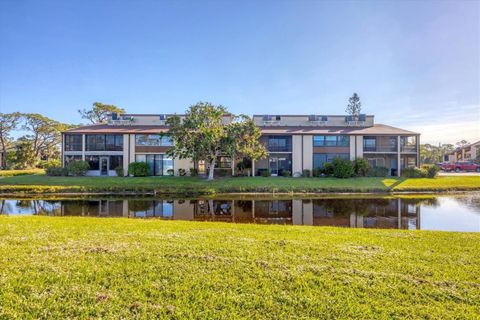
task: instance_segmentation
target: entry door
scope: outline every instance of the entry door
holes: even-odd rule
[[[270,170],[272,176],[277,176],[278,174],[278,158],[275,156],[271,156],[269,160],[269,164]]]
[[[100,173],[102,176],[106,176],[108,175],[109,165],[109,161],[108,157],[101,157],[100,160]]]

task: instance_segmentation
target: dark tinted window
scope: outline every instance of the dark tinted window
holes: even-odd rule
[[[65,151],[82,151],[82,135],[80,135],[66,134],[65,136],[64,134]]]

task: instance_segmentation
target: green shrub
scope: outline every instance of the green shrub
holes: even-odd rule
[[[411,178],[423,178],[427,177],[427,171],[426,169],[422,169],[415,167],[408,167],[410,168],[405,168],[401,170],[401,175],[402,177]]]
[[[321,176],[323,172],[322,168],[317,167],[313,169],[312,173],[313,177],[321,177]]]
[[[53,159],[48,161],[42,160],[40,160],[37,164],[37,168],[48,169],[46,168],[53,167],[61,167],[62,164],[61,164],[60,160],[56,159]]]
[[[117,176],[122,177],[124,176],[124,172],[123,167],[119,166],[115,168],[115,173],[116,171]]]
[[[269,177],[271,176],[271,172],[267,169],[261,169],[260,172],[261,176],[264,177]]]
[[[357,158],[353,161],[353,165],[354,173],[356,176],[363,177],[367,176],[369,168],[369,164],[367,160],[363,158]]]
[[[149,176],[150,174],[150,169],[147,163],[143,162],[134,162],[129,164],[128,169],[129,174],[134,176],[135,177],[142,177]]]
[[[76,160],[71,162],[70,162],[66,167],[68,174],[68,175],[77,176],[85,176],[90,167],[89,166],[88,162],[80,160]]]
[[[324,174],[330,176],[328,175],[333,175],[334,169],[334,167],[332,163],[324,163],[323,168],[323,170],[322,170]]]
[[[178,171],[178,175],[181,176],[186,176],[186,170],[182,168],[179,168]]]
[[[45,171],[47,176],[64,176],[68,175],[68,170],[69,169],[58,166],[55,167],[53,166],[51,167],[47,167]]]
[[[388,175],[389,169],[385,167],[370,167],[367,172],[367,175],[370,177],[385,177]]]
[[[351,161],[344,159],[339,158],[335,158],[332,163],[333,167],[333,173],[334,177],[339,178],[348,178],[353,176],[354,175],[354,171],[353,166]]]
[[[174,170],[172,169],[168,169],[167,171],[167,175],[172,176],[174,175]]]
[[[308,169],[304,169],[302,172],[302,177],[310,177],[311,175],[311,171]]]
[[[421,169],[426,171],[426,177],[429,178],[435,178],[440,170],[440,169],[438,166],[434,165],[422,165]]]
[[[287,170],[283,170],[282,172],[282,176],[285,177],[290,177],[291,175],[291,171]]]
[[[189,169],[190,175],[191,176],[198,176],[198,170],[195,168],[191,168]]]

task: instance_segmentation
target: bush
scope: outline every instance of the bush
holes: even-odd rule
[[[50,167],[61,167],[62,164],[61,164],[60,160],[56,159],[53,159],[48,161],[42,160],[41,160],[38,162],[37,167],[38,168],[46,169]]]
[[[283,170],[282,172],[282,176],[285,177],[290,177],[291,175],[291,171],[287,170]]]
[[[434,178],[437,176],[440,169],[438,166],[434,165],[422,165],[421,169],[426,171],[426,177],[430,178]]]
[[[182,168],[181,168],[179,169],[178,170],[178,175],[181,176],[186,176],[186,170]]]
[[[68,175],[68,171],[67,168],[65,168],[58,166],[54,166],[50,167],[47,167],[45,171],[47,176],[64,176]]]
[[[123,167],[119,166],[115,168],[115,173],[116,171],[117,176],[122,177],[124,176],[124,172]]]
[[[334,171],[334,167],[332,163],[324,163],[323,170],[322,170],[325,175],[332,175]]]
[[[191,168],[189,169],[190,175],[191,176],[198,176],[198,170],[195,168]]]
[[[357,158],[353,161],[353,165],[354,173],[356,176],[363,177],[367,176],[369,168],[369,164],[367,160],[363,158]]]
[[[339,178],[348,178],[353,176],[354,175],[354,171],[353,166],[351,161],[344,159],[339,158],[335,158],[332,163],[333,167],[333,173],[334,177]]]
[[[174,170],[172,169],[168,169],[167,171],[167,175],[172,176],[174,175]]]
[[[76,176],[85,176],[90,167],[88,163],[88,162],[80,160],[77,160],[70,162],[66,167],[69,175]]]
[[[317,167],[313,169],[312,174],[313,177],[321,177],[321,176],[323,172],[322,168]]]
[[[271,176],[271,172],[267,169],[263,169],[260,171],[260,175],[263,177],[269,177]]]
[[[150,172],[150,169],[147,163],[143,162],[134,162],[129,164],[128,169],[129,174],[134,176],[135,177],[142,177],[149,176]]]
[[[311,171],[309,169],[305,169],[302,171],[302,175],[300,176],[305,177],[310,177],[311,175]]]
[[[426,169],[422,169],[415,167],[408,167],[410,168],[405,168],[401,170],[401,175],[402,177],[411,178],[422,178],[427,177],[427,171]]]
[[[372,167],[368,169],[367,175],[370,177],[385,177],[388,175],[389,169],[385,167]]]

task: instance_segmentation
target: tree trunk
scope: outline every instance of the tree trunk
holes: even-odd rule
[[[7,155],[5,142],[3,136],[0,135],[0,139],[2,150],[2,152],[0,162],[1,169],[6,169],[6,159]]]
[[[214,171],[216,159],[214,159],[210,162],[209,167],[209,172],[207,180],[213,180],[214,178]]]

